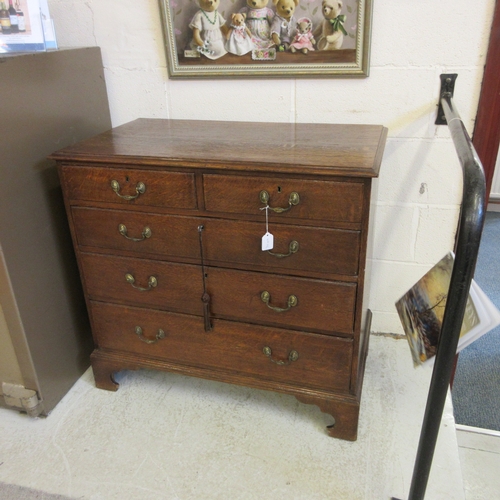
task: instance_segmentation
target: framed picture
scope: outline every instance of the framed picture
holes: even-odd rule
[[[40,0],[14,0],[14,2],[7,2],[4,0],[0,2],[0,22],[1,26],[0,37],[0,53],[31,52],[42,51],[46,51],[40,8]]]
[[[369,73],[369,61],[372,9],[372,0],[160,0],[169,73],[171,77],[187,78],[246,77],[313,77],[367,77]]]

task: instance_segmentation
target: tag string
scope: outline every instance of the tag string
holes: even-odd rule
[[[265,210],[266,228],[266,233],[268,233],[268,213],[269,205],[265,205],[267,206],[260,208],[260,210]]]

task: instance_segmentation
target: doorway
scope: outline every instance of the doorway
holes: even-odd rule
[[[500,310],[500,254],[497,250],[500,246],[500,163],[498,154],[500,138],[500,55],[500,0],[495,5],[487,57],[472,142],[484,167],[486,182],[486,192],[489,196],[488,210],[479,253],[475,276],[476,280]],[[495,383],[495,377],[500,377],[500,327],[493,330],[464,350],[459,356],[452,391],[456,421],[460,424],[500,431],[500,413],[494,410],[500,407],[500,383]]]

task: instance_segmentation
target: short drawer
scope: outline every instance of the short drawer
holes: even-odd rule
[[[281,224],[275,224],[271,229],[275,239],[274,248],[269,252],[261,250],[261,238],[265,231],[264,223],[191,217],[179,217],[139,212],[72,207],[72,213],[78,244],[83,246],[102,248],[169,257],[200,259],[198,226],[204,225],[203,239],[204,255],[207,262],[252,266],[257,265],[270,270],[285,272],[294,270],[349,275],[356,275],[358,271],[359,257],[360,233],[356,231]]]
[[[271,208],[283,208],[287,210],[279,214],[269,210],[270,221],[280,218],[292,218],[356,223],[361,221],[363,213],[363,194],[364,184],[360,182],[323,181],[280,178],[231,176],[211,174],[203,176],[204,182],[205,209],[212,212],[248,214],[255,215],[263,214],[261,210],[267,204],[261,200],[261,192],[265,191],[268,195],[268,203]],[[293,198],[292,193],[298,194],[298,198]]]
[[[348,391],[349,387],[353,340],[300,332],[294,332],[261,326],[213,319],[213,331],[204,332],[203,320],[197,317],[154,310],[92,302],[91,313],[94,331],[99,347],[138,354],[144,356],[164,360],[179,365],[206,367],[241,375],[246,375],[290,385],[336,391]]]
[[[149,206],[188,209],[193,209],[197,208],[194,174],[186,173],[145,170],[122,169],[75,166],[65,166],[61,167],[63,188],[69,200],[84,200],[88,201],[118,203],[129,206]]]
[[[140,305],[199,315],[203,314],[201,296],[203,292],[202,275],[200,266],[171,263],[151,260],[119,257],[82,253],[80,259],[86,292],[91,299],[101,300]]]
[[[281,327],[331,333],[335,332],[351,334],[353,330],[356,290],[356,284],[312,279],[288,277],[275,274],[241,271],[211,267],[205,268],[207,288],[211,298],[210,311],[214,317]],[[87,293],[90,299],[146,306],[202,316],[203,312],[201,298],[203,291],[201,266],[83,253],[80,258]],[[270,293],[268,302],[262,300],[263,291]],[[296,304],[290,306],[291,296],[296,297]]]
[[[286,328],[301,329],[331,334],[335,332],[349,334],[353,333],[357,284],[314,279],[300,278],[273,274],[241,271],[217,268],[208,268],[207,273],[208,290],[212,298],[211,309],[216,316],[228,319],[238,320]]]

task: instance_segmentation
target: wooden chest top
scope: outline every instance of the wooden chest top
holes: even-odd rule
[[[127,164],[167,167],[184,166],[222,170],[227,169],[260,172],[271,170],[276,173],[293,173],[300,170],[302,174],[337,176],[375,177],[378,175],[387,132],[386,128],[378,125],[296,124],[149,119],[139,119],[54,153],[51,158],[58,160],[73,160],[99,162],[110,164]]]

